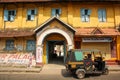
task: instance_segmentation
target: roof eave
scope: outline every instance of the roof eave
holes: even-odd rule
[[[59,0],[0,0],[0,3],[15,3],[19,2],[17,3],[24,2],[68,2],[68,1],[72,2],[70,1],[75,2],[79,2],[77,1],[82,2],[87,2],[85,1],[90,2],[120,2],[120,0],[61,0],[63,1]]]
[[[53,16],[53,17],[44,22],[44,23],[35,29],[34,32],[36,32],[44,26],[54,19],[56,19],[62,23],[67,26],[75,33],[76,31],[73,27],[66,23],[65,23],[61,20],[55,16]]]

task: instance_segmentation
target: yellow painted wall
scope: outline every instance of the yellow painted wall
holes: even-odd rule
[[[120,27],[120,5],[118,4],[114,5],[115,7],[114,6],[115,16],[115,23],[116,27]],[[120,60],[120,35],[118,36],[117,37],[117,59]]]
[[[8,21],[6,22],[2,21],[4,22],[4,27],[7,29],[11,29],[12,27],[12,29],[17,27],[19,22],[18,18],[17,20],[18,15],[19,14],[17,14],[14,21],[12,22]],[[5,6],[3,10],[2,12],[4,13],[4,10],[5,9],[10,10],[15,10],[19,9],[15,6],[17,5],[8,4],[10,5],[5,5]],[[4,19],[4,14],[3,14],[2,18],[3,16],[3,21]]]
[[[115,24],[118,28],[120,25],[120,5],[114,5],[115,7],[114,6],[115,16]]]
[[[113,7],[109,5],[105,5],[101,6],[102,5],[98,5],[92,4],[94,5],[86,4],[88,5],[81,4],[83,5],[74,5],[74,7],[73,11],[74,9],[73,13],[74,11],[73,17],[74,15],[73,20],[73,26],[76,27],[114,27],[114,14]],[[80,9],[83,8],[91,9],[90,22],[82,22],[80,16]],[[98,19],[98,9],[100,9],[101,8],[105,8],[107,12],[106,17],[107,15],[107,21],[105,22],[99,22]]]
[[[119,61],[120,59],[120,36],[118,36],[117,39],[117,57]]]
[[[27,43],[26,45],[27,42],[25,41],[30,40],[35,40],[34,37],[22,37],[18,38],[1,38],[0,41],[0,46],[1,44],[0,49],[0,53],[7,53],[8,51],[4,50],[6,46],[6,40],[14,40],[14,46],[16,49],[18,45],[19,46],[22,46],[23,48],[22,53],[27,52],[26,49],[26,47]],[[21,54],[21,51],[17,51],[17,49],[12,51],[9,51],[10,52],[17,53],[15,52],[19,53],[20,52]]]
[[[40,4],[34,3],[28,3],[30,4],[26,3],[25,4],[23,3],[11,4],[5,5],[1,5],[0,8],[0,29],[4,29],[4,26],[6,29],[21,28],[33,28],[37,27],[43,23],[51,17],[51,9],[54,8],[61,8],[62,10],[62,14],[60,15],[60,19],[64,22],[65,22],[73,26],[74,27],[112,27],[112,28],[116,25],[120,23],[120,19],[119,21],[120,15],[120,8],[118,7],[120,7],[119,3],[116,7],[116,5],[108,4],[94,4],[96,3],[88,4],[84,3],[82,4],[78,2],[79,3],[64,3],[60,2],[62,3],[38,3]],[[4,22],[3,15],[4,15],[3,12],[4,9],[6,9],[10,10],[15,9],[17,10],[17,14],[15,18],[15,21],[11,22],[7,21],[8,22]],[[90,16],[90,22],[82,22],[81,20],[80,13],[80,9],[82,8],[88,8],[92,10],[92,12]],[[32,9],[36,8],[38,10],[38,14],[35,16],[35,20],[33,21],[27,21],[26,19],[26,15],[27,9],[30,9],[28,8]],[[107,22],[99,22],[98,19],[98,14],[97,10],[100,8],[105,8],[107,12]]]
[[[35,20],[31,21],[26,20],[26,17],[27,9],[34,9],[38,7],[34,4],[25,4],[23,9],[23,13],[22,26],[26,27],[24,28],[29,28],[27,27],[32,28],[36,27],[37,23],[37,15],[35,16]]]
[[[110,43],[106,43],[102,42],[98,43],[93,42],[95,43],[89,42],[91,43],[83,42],[85,43],[81,43],[81,49],[94,49],[101,50],[103,55],[105,58],[105,60],[110,60],[111,58],[111,52]]]
[[[101,4],[91,3],[91,4],[76,2],[78,3],[70,3],[72,2],[66,3],[62,3],[62,2],[60,3],[21,3],[11,4],[3,5],[5,4],[0,4],[0,30],[9,29],[23,29],[34,28],[38,27],[47,20],[51,17],[51,9],[54,8],[61,8],[62,12],[61,16],[60,14],[60,19],[64,22],[69,24],[73,26],[74,27],[80,27],[84,28],[88,27],[92,27],[113,28],[119,25],[120,23],[120,4]],[[13,10],[13,9],[17,10],[17,15],[16,13],[15,21],[11,22],[4,22],[4,9]],[[88,8],[92,10],[92,12],[90,16],[90,22],[81,22],[80,11],[81,8]],[[35,16],[35,20],[33,21],[27,21],[26,19],[27,9],[30,9],[28,8],[32,9],[36,8],[38,10],[38,14]],[[98,14],[97,10],[100,8],[105,8],[107,12],[107,22],[99,22],[98,19]],[[120,54],[120,36],[118,36],[117,41],[117,54],[118,54]],[[16,42],[20,42],[15,44],[21,44],[25,47],[26,45],[24,40],[23,39],[21,40],[16,40]],[[0,50],[2,50],[5,46],[5,40],[1,39],[0,44],[2,44],[2,46],[0,46]],[[45,47],[46,49],[45,40],[44,45],[44,54],[43,58],[46,63],[46,52]],[[118,59],[120,60],[120,56],[118,55]],[[21,42],[22,40],[24,42]],[[51,39],[53,39],[52,37]]]
[[[4,27],[3,16],[3,7],[2,6],[4,5],[1,5],[0,8],[0,31],[2,29],[3,31]]]

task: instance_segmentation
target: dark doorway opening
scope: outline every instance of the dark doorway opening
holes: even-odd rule
[[[48,41],[48,45],[47,43],[48,46],[47,51],[48,49],[47,53],[48,51],[47,60],[49,61],[46,61],[50,64],[63,64],[64,62],[65,55],[64,57],[65,49],[65,42],[63,41]]]

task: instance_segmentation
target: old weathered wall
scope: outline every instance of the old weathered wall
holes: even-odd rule
[[[29,3],[21,4],[23,3],[19,4],[21,3],[15,4],[6,4],[8,5],[1,4],[0,9],[0,24],[1,22],[0,27],[0,29],[5,29],[3,28],[10,29],[8,28],[12,29],[15,28],[13,29],[25,28],[23,29],[30,28],[35,28],[43,23],[51,17],[51,12],[52,8],[61,8],[62,12],[61,16],[60,14],[60,19],[64,22],[65,22],[73,26],[74,27],[103,27],[108,28],[106,27],[111,27],[113,28],[114,26],[119,24],[120,22],[120,20],[118,20],[120,17],[120,7],[119,9],[120,5],[118,4],[119,5],[108,4],[110,3],[106,4],[98,4],[90,3],[92,4],[82,3],[64,3],[60,2],[62,3],[41,3],[37,4],[37,3],[32,4],[34,3],[31,3],[27,4]],[[13,10],[17,10],[17,13],[14,21],[12,22],[9,21],[5,22],[4,21],[4,9]],[[80,9],[82,8],[86,8],[91,9],[90,22],[82,22],[81,19]],[[100,9],[101,8],[105,8],[107,12],[107,21],[105,22],[99,22],[98,19],[98,9]],[[26,20],[27,10],[28,9],[35,9],[35,7],[38,11],[37,10],[37,15],[35,15],[35,20],[31,21]]]

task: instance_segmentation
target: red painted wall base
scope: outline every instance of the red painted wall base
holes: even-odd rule
[[[36,61],[36,66],[43,66],[45,64],[41,63],[37,63]]]
[[[106,64],[109,65],[120,65],[120,61],[116,60],[106,60]]]

